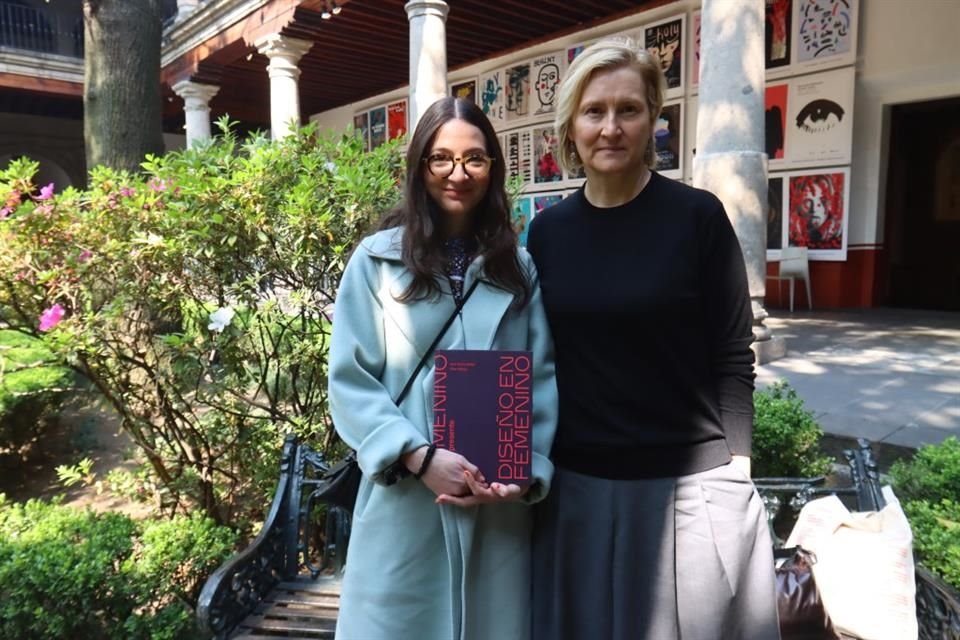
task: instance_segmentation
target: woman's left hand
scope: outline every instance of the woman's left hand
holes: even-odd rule
[[[521,487],[515,484],[487,483],[479,481],[470,471],[464,471],[464,478],[472,494],[461,496],[454,496],[446,494],[439,495],[436,499],[436,504],[448,504],[463,507],[468,507],[483,504],[518,501],[527,493],[529,487]]]

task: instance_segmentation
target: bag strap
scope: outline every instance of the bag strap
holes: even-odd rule
[[[479,278],[474,281],[465,294],[457,304],[453,312],[447,320],[427,350],[414,370],[398,396],[395,400],[395,404],[399,405],[403,400],[409,391],[419,373],[425,365],[432,353],[455,319],[460,313],[467,300],[476,288],[480,281]]]

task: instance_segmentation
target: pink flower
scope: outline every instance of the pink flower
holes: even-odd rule
[[[0,211],[0,220],[7,218],[13,211],[13,208],[9,206],[1,208]]]
[[[55,184],[52,182],[47,185],[41,188],[40,193],[36,200],[47,200],[53,198],[54,192]]]
[[[60,304],[54,304],[53,306],[45,310],[41,315],[38,329],[42,332],[46,332],[49,331],[59,324],[66,312]]]
[[[135,190],[130,187],[123,187],[118,191],[122,197],[131,197],[135,195]]]
[[[148,183],[148,187],[153,191],[157,193],[162,192],[166,190],[168,185],[166,180],[162,179],[158,180],[151,178]]]
[[[93,254],[91,251],[84,249],[78,256],[77,260],[81,263],[85,262],[93,256]]]

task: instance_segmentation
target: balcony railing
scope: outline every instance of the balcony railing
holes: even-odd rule
[[[0,47],[55,54],[79,58],[83,58],[83,27],[82,18],[62,15],[53,11],[18,5],[0,0]]]

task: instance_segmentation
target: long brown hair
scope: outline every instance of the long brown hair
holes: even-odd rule
[[[513,293],[521,306],[530,298],[529,286],[518,257],[517,237],[510,220],[510,203],[505,188],[505,162],[495,131],[486,116],[474,103],[460,98],[446,97],[435,102],[424,112],[410,140],[406,156],[406,177],[402,202],[384,218],[381,229],[403,226],[402,261],[414,276],[411,284],[399,298],[404,301],[434,297],[442,293],[437,276],[443,273],[444,259],[441,219],[443,212],[428,192],[425,185],[425,159],[441,126],[454,119],[462,120],[480,129],[484,137],[486,153],[493,158],[488,188],[472,217],[472,232],[477,241],[479,254],[483,256],[485,277],[494,284]]]

